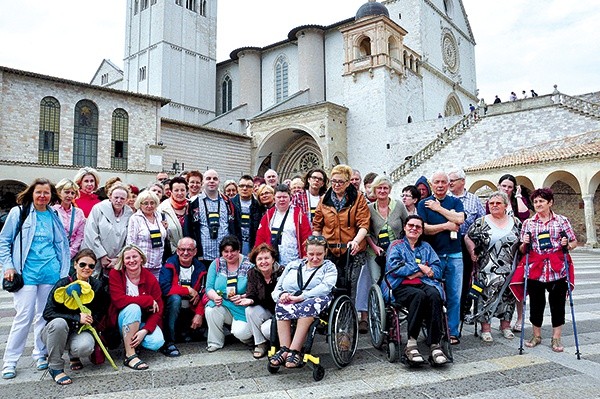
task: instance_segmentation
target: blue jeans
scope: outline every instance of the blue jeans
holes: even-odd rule
[[[449,331],[451,336],[459,337],[460,311],[460,302],[462,286],[463,272],[463,266],[462,253],[458,252],[459,253],[445,254],[439,254],[440,264],[445,282],[445,289],[447,304],[447,311]]]
[[[165,338],[167,342],[171,343],[175,343],[175,328],[177,320],[179,316],[181,307],[182,299],[180,295],[169,295],[166,300],[166,305],[164,311],[165,327]]]
[[[141,322],[142,316],[142,311],[139,305],[135,304],[130,304],[120,311],[118,318],[119,332],[123,335],[123,327],[138,322],[140,327],[141,330],[146,323]],[[163,333],[158,325],[153,332],[146,335],[140,346],[153,351],[156,351],[162,347],[165,341],[164,340]]]

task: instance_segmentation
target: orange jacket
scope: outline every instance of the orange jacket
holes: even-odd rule
[[[338,212],[334,206],[331,197],[332,189],[329,188],[317,206],[313,220],[313,231],[320,232],[327,240],[330,247],[330,252],[335,256],[340,256],[346,252],[346,248],[331,248],[331,244],[345,244],[354,239],[360,228],[365,228],[368,232],[370,225],[370,212],[365,197],[360,193],[350,184],[346,190],[347,201],[343,208]],[[365,239],[360,243],[359,252],[365,251],[367,244]]]

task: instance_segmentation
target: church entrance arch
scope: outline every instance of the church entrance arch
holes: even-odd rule
[[[0,180],[0,214],[7,212],[16,205],[16,195],[28,187],[26,184],[19,181],[13,180]]]
[[[258,152],[258,161],[259,167],[257,171],[260,176],[270,168],[275,169],[278,173],[281,181],[287,178],[291,178],[297,175],[303,176],[308,171],[315,168],[323,168],[323,157],[322,152],[318,144],[309,133],[300,129],[295,129],[287,128],[276,133],[266,140]]]

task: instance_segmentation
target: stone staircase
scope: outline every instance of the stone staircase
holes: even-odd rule
[[[555,96],[558,105],[564,108],[577,113],[581,115],[594,117],[595,118],[600,119],[600,104],[594,103],[578,98],[570,96],[565,94],[560,93]]]
[[[394,184],[402,178],[410,173],[436,154],[447,145],[461,136],[473,126],[481,120],[478,109],[468,114],[448,129],[444,128],[444,131],[428,144],[390,173],[390,179]]]
[[[490,105],[486,116],[480,115],[479,110],[467,115],[435,138],[390,173],[390,180],[395,184],[401,182],[411,185],[420,175],[429,173],[437,169],[443,169],[448,165],[458,165],[464,168],[478,164],[502,155],[507,155],[507,151],[515,150],[548,141],[553,138],[583,133],[598,128],[597,122],[600,118],[600,104],[561,93],[556,91],[550,95],[508,103]],[[572,131],[551,132],[547,130],[548,121],[551,125],[572,120]],[[492,139],[496,142],[496,149],[501,149],[500,153],[487,147]],[[573,113],[584,117],[582,120],[574,121],[568,115]],[[506,148],[505,142],[512,142],[512,148]],[[478,151],[481,159],[476,161]],[[559,110],[564,110],[562,115],[558,115]],[[431,162],[436,163],[432,170]],[[584,119],[593,123],[584,123]],[[547,118],[556,119],[550,122]]]

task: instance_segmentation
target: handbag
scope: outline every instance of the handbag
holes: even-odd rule
[[[6,280],[8,279],[3,279],[2,286],[3,290],[12,293],[18,292],[24,285],[24,281],[22,275],[18,273],[15,272],[12,281]]]

